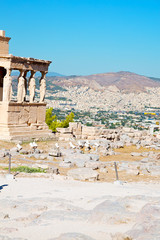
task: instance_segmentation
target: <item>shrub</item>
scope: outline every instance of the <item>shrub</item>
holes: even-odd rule
[[[45,170],[38,168],[31,168],[27,166],[18,166],[20,167],[12,168],[11,167],[11,171],[14,172],[19,172],[34,173],[38,173],[36,172],[40,173],[45,172]]]
[[[46,110],[46,123],[50,129],[54,132],[56,132],[56,129],[59,128],[65,128],[69,127],[69,122],[73,122],[74,120],[74,113],[71,112],[70,114],[66,116],[65,120],[60,121],[58,120],[56,115],[53,115],[52,117],[53,112],[53,108],[50,108]]]

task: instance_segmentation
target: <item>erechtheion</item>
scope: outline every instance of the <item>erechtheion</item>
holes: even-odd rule
[[[31,58],[17,57],[9,54],[9,44],[10,38],[5,36],[5,31],[0,30],[0,139],[5,140],[28,140],[32,138],[39,138],[44,139],[49,137],[50,132],[45,122],[45,118],[46,104],[44,101],[46,88],[46,82],[45,77],[49,66],[52,61],[48,61]],[[12,79],[11,74],[12,70],[19,70],[18,84],[17,91],[17,101],[13,100],[12,91]],[[35,74],[37,71],[41,72],[41,77],[39,82],[40,94],[39,101],[35,103],[35,93],[36,87]],[[26,100],[27,88],[29,91],[29,101]],[[26,76],[28,72],[30,72],[30,76],[28,80]]]

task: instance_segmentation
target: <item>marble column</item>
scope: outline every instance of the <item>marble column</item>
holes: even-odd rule
[[[46,91],[46,79],[45,79],[47,72],[41,72],[42,75],[40,81],[40,102],[44,102]]]
[[[24,75],[25,83],[25,102],[27,99],[27,76],[26,78],[27,74],[28,71],[25,71]]]
[[[13,71],[9,68],[7,68],[6,71],[6,75],[4,76],[3,83],[3,101],[7,102],[11,101],[12,95],[12,82],[11,71]]]
[[[33,103],[35,98],[35,94],[36,84],[34,76],[36,72],[35,71],[31,71],[31,75],[29,79],[28,86],[29,90],[30,100],[29,98],[30,103]]]
[[[23,70],[21,70],[20,73],[18,80],[18,84],[17,95],[17,102],[21,103],[25,101],[26,92],[25,89],[25,80],[24,75],[25,77],[25,71]]]

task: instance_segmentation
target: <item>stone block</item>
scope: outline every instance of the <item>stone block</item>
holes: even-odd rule
[[[71,134],[71,132],[69,128],[57,128],[57,133],[64,134],[69,134],[67,133]]]
[[[73,169],[68,171],[67,175],[77,180],[79,180],[86,181],[84,180],[94,181],[98,180],[99,175],[97,171],[95,171],[91,168],[76,168],[78,169]]]
[[[19,115],[19,124],[24,124],[29,122],[29,110],[30,110],[29,106],[25,106],[25,107],[21,109],[21,111]]]
[[[30,105],[29,118],[29,123],[36,123],[37,121],[37,106],[33,106],[35,105],[31,106]]]
[[[87,163],[86,161],[85,167],[90,168],[92,168],[94,170],[102,168],[106,167],[104,166],[106,165],[102,162],[92,161],[88,161]]]
[[[19,124],[19,120],[20,116],[19,112],[8,112],[8,124],[12,124],[17,125]]]
[[[66,162],[60,162],[59,165],[59,167],[66,168],[70,168],[74,167],[74,164],[72,163],[67,162],[69,163]]]
[[[37,123],[44,123],[45,122],[46,108],[45,106],[38,106],[37,109]]]
[[[55,174],[59,174],[59,172],[58,168],[54,166],[50,166],[47,170],[46,172],[49,173]]]
[[[70,122],[69,125],[70,130],[72,130],[75,129],[73,130],[77,129],[81,129],[81,123],[79,122]]]

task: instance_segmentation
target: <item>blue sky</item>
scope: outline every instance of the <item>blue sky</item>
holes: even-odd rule
[[[83,75],[98,73],[122,71],[129,71],[148,76],[160,77],[160,0],[31,0],[20,0],[0,0],[0,29],[5,30],[7,36],[11,36],[10,47],[10,53],[17,56],[32,57],[49,60],[53,62],[50,67],[50,71],[53,71],[68,75],[74,74]]]

